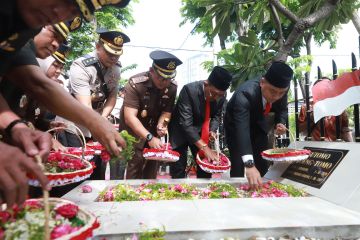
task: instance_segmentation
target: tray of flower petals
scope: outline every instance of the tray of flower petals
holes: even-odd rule
[[[67,147],[67,153],[72,154],[70,155],[82,156],[82,152],[83,152],[81,147]],[[90,160],[92,159],[95,154],[95,150],[90,148],[86,148],[85,150],[84,148],[84,158],[89,161]]]
[[[158,149],[152,148],[144,148],[143,153],[143,157],[148,160],[153,160],[169,162],[175,162],[179,160],[180,154],[172,149],[171,145],[168,143],[166,144],[164,144],[162,148]]]
[[[92,237],[93,230],[99,227],[99,224],[95,216],[81,208],[72,202],[67,200],[56,198],[49,198],[50,212],[50,217],[49,221],[50,235],[51,239],[66,240],[87,239]],[[21,208],[17,207],[7,211],[0,211],[0,233],[1,239],[10,239],[14,240],[27,239],[44,239],[45,232],[44,227],[45,217],[43,199],[28,199]]]
[[[103,151],[106,150],[104,146],[98,142],[94,142],[90,141],[86,143],[86,148],[89,149],[93,149],[95,152],[95,154],[100,154],[102,150]]]
[[[171,200],[184,200],[207,199],[239,198],[253,198],[276,197],[303,197],[308,195],[307,193],[290,185],[281,184],[273,181],[268,181],[262,185],[262,188],[255,190],[251,190],[248,184],[234,185],[228,183],[214,182],[205,186],[201,186],[193,184],[178,184],[156,183],[152,182],[144,183],[138,186],[133,186],[122,184],[108,187],[99,194],[97,201],[102,202],[113,202],[111,201],[119,202],[126,201]]]
[[[45,174],[49,180],[50,186],[61,186],[81,181],[85,179],[89,178],[93,171],[93,165],[89,161],[81,159],[81,157],[60,152],[54,152],[49,154],[48,159],[43,164],[45,168]],[[39,181],[29,174],[29,185],[36,186],[36,187],[40,186]]]
[[[231,163],[230,161],[224,154],[220,153],[219,154],[219,161],[217,162],[211,162],[206,158],[201,158],[201,154],[198,153],[196,157],[196,161],[197,163],[201,168],[203,170],[206,172],[211,173],[223,173],[228,171],[231,167]]]
[[[311,153],[311,151],[306,149],[299,149],[279,148],[275,148],[273,149],[269,149],[261,153],[263,159],[270,161],[275,161],[277,162],[286,161],[290,162],[295,161],[299,161],[306,160],[309,156]]]

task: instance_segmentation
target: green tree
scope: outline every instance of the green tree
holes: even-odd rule
[[[220,39],[223,39],[223,43],[220,41],[221,48],[224,49],[224,42],[230,42],[235,41],[235,45],[240,45],[241,51],[234,51],[237,47],[230,48],[229,53],[224,55],[233,55],[225,60],[221,58],[223,54],[219,53],[220,61],[224,61],[229,65],[237,65],[241,58],[241,54],[245,54],[247,60],[249,56],[263,56],[262,61],[256,58],[247,62],[254,67],[247,67],[248,73],[243,73],[235,80],[234,85],[236,86],[259,70],[259,75],[263,71],[258,67],[259,65],[266,66],[271,60],[286,60],[288,56],[298,57],[302,46],[307,48],[307,55],[311,55],[311,51],[310,44],[313,39],[319,44],[328,41],[332,47],[335,47],[336,41],[336,34],[339,24],[348,22],[353,17],[354,13],[359,7],[359,1],[353,0],[315,0],[311,1],[303,0],[259,0],[255,1],[249,0],[236,0],[232,1],[220,0],[215,2],[208,0],[183,0],[183,6],[181,10],[184,20],[182,23],[189,21],[196,24],[193,31],[195,33],[203,33],[206,38],[206,43],[212,44],[213,36],[218,35]],[[307,64],[311,66],[311,59],[309,59]],[[257,38],[253,38],[252,30]],[[269,60],[268,55],[274,55]],[[243,31],[238,31],[241,26]],[[244,50],[247,46],[250,50]],[[250,44],[249,40],[255,41]],[[256,51],[253,53],[246,53]]]
[[[83,21],[82,27],[78,30],[71,33],[69,39],[69,43],[71,48],[71,52],[68,58],[68,63],[79,57],[92,51],[98,38],[96,31],[97,28],[104,27],[108,29],[121,29],[123,27],[134,24],[135,20],[133,18],[131,14],[132,13],[131,4],[125,8],[121,8],[107,7],[100,10],[95,13],[95,20],[92,22],[87,22]],[[133,0],[132,2],[138,2],[137,0]]]

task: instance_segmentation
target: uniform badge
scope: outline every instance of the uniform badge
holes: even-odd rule
[[[36,108],[34,112],[35,116],[41,115],[40,114],[41,112],[40,108]]]
[[[121,2],[123,0],[99,0],[99,1],[102,6],[110,4],[116,4]]]
[[[176,63],[173,61],[172,61],[168,63],[167,68],[171,70],[174,70],[176,67]]]
[[[141,111],[141,117],[143,118],[147,117],[147,109],[146,111],[145,109]]]
[[[116,36],[118,37],[115,37],[113,41],[115,44],[116,45],[121,46],[123,43],[123,38],[120,36]]]
[[[79,17],[75,17],[71,23],[70,26],[70,31],[72,31],[79,28],[81,24],[81,18]]]
[[[19,107],[22,108],[23,108],[27,105],[28,101],[28,100],[26,95],[22,95],[22,96],[19,103]]]
[[[16,33],[12,35],[7,39],[7,42],[6,40],[0,43],[0,49],[4,50],[5,51],[11,52],[16,50],[15,48],[11,46],[10,42],[15,40],[18,39],[19,35],[20,34]]]
[[[0,49],[2,49],[2,50],[10,52],[15,51],[15,48],[11,47],[11,45],[8,41],[4,41],[0,43]]]

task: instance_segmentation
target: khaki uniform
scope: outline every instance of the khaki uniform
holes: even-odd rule
[[[69,86],[71,94],[76,95],[91,96],[93,109],[99,112],[101,112],[104,104],[107,98],[113,91],[117,91],[118,85],[118,81],[120,78],[120,64],[117,64],[108,69],[103,68],[101,69],[103,78],[103,80],[100,79],[97,69],[95,65],[98,61],[97,56],[95,51],[78,59],[73,62],[70,68],[70,79]],[[86,128],[80,127],[84,132],[85,136],[90,137],[90,133]]]
[[[156,178],[158,167],[158,161],[146,161],[142,156],[143,149],[148,146],[145,140],[134,134],[134,132],[125,124],[124,113],[124,107],[128,107],[138,109],[138,113],[137,117],[148,131],[155,136],[157,136],[156,130],[159,118],[163,112],[172,112],[175,100],[177,88],[176,82],[173,82],[168,88],[161,90],[156,88],[149,77],[149,73],[145,72],[134,76],[129,79],[129,83],[125,87],[125,93],[124,102],[120,112],[120,130],[126,130],[140,141],[135,145],[135,154],[132,160],[129,160],[126,175],[127,179],[152,179]]]

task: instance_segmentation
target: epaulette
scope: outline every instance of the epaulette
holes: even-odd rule
[[[87,67],[94,64],[98,62],[98,59],[94,57],[88,57],[90,58],[86,58],[82,60],[82,62],[85,66],[86,67]]]
[[[149,77],[145,76],[135,76],[137,77],[132,77],[130,80],[135,84],[145,82],[149,80]]]

